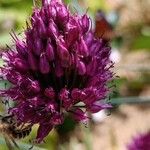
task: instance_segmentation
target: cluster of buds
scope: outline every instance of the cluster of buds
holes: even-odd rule
[[[108,44],[101,39],[95,38],[91,28],[91,20],[85,13],[82,17],[77,14],[72,14],[62,2],[55,0],[47,1],[49,0],[42,0],[42,8],[34,8],[31,18],[24,33],[25,37],[21,40],[14,34],[12,36],[15,42],[15,48],[4,53],[2,57],[6,64],[0,69],[2,76],[12,84],[11,88],[1,91],[1,95],[4,97],[9,97],[15,102],[15,106],[9,109],[9,113],[15,115],[19,122],[23,123],[40,124],[37,133],[37,141],[41,142],[55,126],[63,123],[66,114],[70,114],[76,121],[84,121],[88,119],[87,112],[95,113],[103,109],[112,107],[104,101],[111,90],[107,86],[107,82],[112,81],[113,75],[111,69],[113,65],[109,58],[111,48],[110,48]]]

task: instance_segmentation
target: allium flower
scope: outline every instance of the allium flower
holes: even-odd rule
[[[110,89],[106,86],[107,82],[112,80],[113,74],[109,69],[113,67],[113,63],[109,60],[110,49],[109,45],[101,39],[96,39],[91,29],[91,22],[87,15],[80,16],[77,14],[71,14],[67,7],[61,1],[52,0],[49,4],[47,0],[43,0],[41,8],[34,8],[30,23],[27,24],[27,28],[25,31],[25,36],[23,40],[19,40],[16,35],[11,36],[15,39],[15,48],[8,51],[3,54],[3,58],[5,62],[5,66],[1,68],[1,73],[5,79],[7,79],[12,85],[12,87],[1,92],[2,97],[9,97],[17,104],[8,111],[17,117],[19,122],[36,124],[40,124],[37,133],[37,141],[41,142],[55,126],[62,124],[66,113],[69,114],[77,121],[85,121],[88,117],[87,112],[95,113],[103,109],[112,107],[103,100],[108,96]]]
[[[150,150],[150,131],[145,134],[138,135],[138,136],[134,138],[132,142],[128,145],[128,150]]]

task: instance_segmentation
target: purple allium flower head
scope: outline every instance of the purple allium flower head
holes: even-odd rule
[[[13,35],[16,48],[8,51],[3,54],[3,58],[6,64],[1,69],[1,73],[5,79],[12,83],[12,87],[1,92],[1,95],[5,97],[9,97],[14,100],[16,105],[10,109],[10,113],[16,116],[19,122],[37,124],[39,124],[37,136],[37,141],[41,142],[56,125],[62,124],[66,113],[71,114],[74,119],[78,121],[84,121],[88,119],[87,112],[95,113],[103,109],[112,107],[103,101],[108,95],[110,91],[106,84],[113,79],[113,74],[110,69],[114,66],[109,57],[111,49],[108,44],[101,39],[95,38],[94,34],[91,29],[91,21],[87,15],[80,16],[77,14],[71,14],[67,7],[62,2],[54,0],[49,1],[43,0],[42,7],[40,8],[34,8],[30,23],[27,24],[27,28],[24,33],[25,36],[23,40],[18,39],[16,35]]]
[[[141,134],[134,138],[132,142],[127,146],[128,150],[149,150],[150,148],[150,131],[144,134]]]

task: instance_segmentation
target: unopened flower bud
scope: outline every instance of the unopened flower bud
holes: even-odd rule
[[[66,24],[68,22],[69,18],[69,14],[67,8],[61,5],[58,5],[58,7],[56,7],[57,17],[57,21],[60,23]]]
[[[54,99],[55,97],[55,92],[53,88],[51,86],[50,88],[46,88],[44,92],[45,96],[46,96],[51,99]]]
[[[49,61],[55,60],[54,59],[55,56],[54,55],[54,50],[51,44],[52,43],[48,43],[46,49],[46,55]]]
[[[79,42],[77,47],[78,47],[79,54],[85,56],[86,58],[89,54],[89,51],[87,46],[83,38],[82,36],[80,39],[80,44]]]
[[[35,71],[38,70],[38,66],[37,61],[35,57],[32,52],[29,51],[28,54],[28,61],[31,69]]]
[[[32,81],[30,85],[28,85],[28,88],[35,93],[41,92],[40,91],[40,86],[38,82],[39,81]]]
[[[49,21],[49,25],[47,31],[48,35],[54,37],[52,38],[57,38],[58,36],[58,30],[56,25],[52,19]]]
[[[86,16],[88,15],[83,15],[81,19],[80,20],[80,24],[82,28],[83,33],[85,33],[89,30],[90,26],[90,21],[89,17]]]
[[[85,64],[81,61],[79,61],[78,64],[78,69],[79,75],[84,75],[86,72],[86,68]]]
[[[41,73],[45,74],[49,73],[50,69],[50,66],[48,61],[46,57],[46,54],[44,53],[42,53],[40,57],[40,65],[39,63]]]

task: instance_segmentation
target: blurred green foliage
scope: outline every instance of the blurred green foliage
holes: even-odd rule
[[[10,30],[15,30],[17,33],[22,32],[24,27],[25,27],[26,20],[27,20],[30,13],[31,13],[32,7],[32,1],[30,0],[1,0],[0,3],[0,47],[5,47],[6,44],[10,45],[12,42],[12,41],[9,34],[12,31]]]
[[[146,49],[144,50],[150,51],[150,36],[141,36],[143,35],[139,36],[134,40],[132,47],[134,50],[141,50]]]

